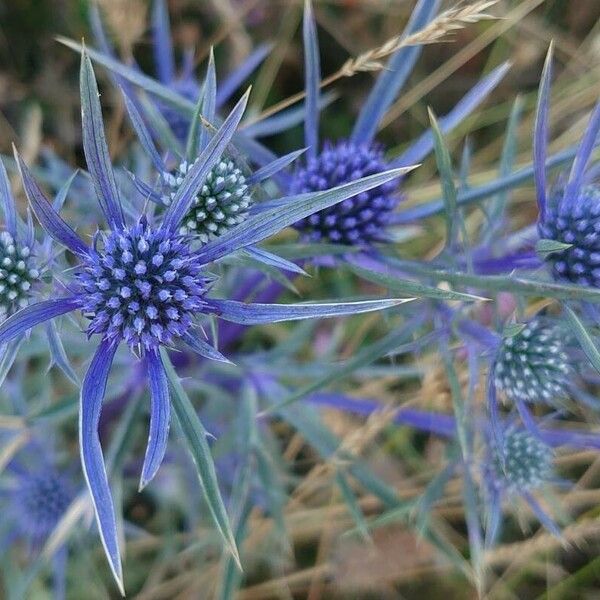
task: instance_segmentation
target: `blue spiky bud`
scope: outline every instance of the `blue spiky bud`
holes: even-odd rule
[[[538,488],[550,480],[553,474],[553,463],[554,455],[553,450],[539,439],[523,430],[509,429],[502,436],[500,448],[494,448],[490,466],[493,484],[499,488],[510,491],[521,492]]]
[[[294,225],[308,240],[316,242],[328,242],[352,245],[367,245],[385,238],[384,231],[389,222],[390,214],[396,207],[400,198],[395,192],[397,184],[392,181],[345,200],[331,207],[303,219]],[[381,146],[374,144],[357,144],[350,141],[341,141],[336,144],[326,143],[324,149],[317,157],[309,159],[308,164],[302,169],[296,172],[292,183],[291,192],[297,194],[321,191],[370,175],[382,172],[389,168],[384,158]]]
[[[209,172],[200,192],[196,195],[192,206],[182,222],[181,232],[193,235],[203,244],[223,234],[244,221],[253,202],[250,189],[242,172],[231,159],[222,158]],[[174,173],[165,174],[164,178],[167,188],[164,198],[165,203],[169,204],[174,196],[191,166],[186,162],[182,162]]]
[[[550,199],[544,218],[538,224],[540,237],[570,245],[565,249],[549,254],[546,259],[551,269],[552,276],[557,280],[592,287],[600,287],[600,187],[589,185],[581,188],[578,198],[574,202],[562,197],[563,192]]]
[[[516,334],[503,339],[496,356],[494,368],[495,382],[497,388],[503,391],[507,398],[514,401],[553,403],[566,395],[569,383],[569,376],[572,370],[566,350],[565,335],[557,325],[546,323],[541,318],[535,318]]]
[[[91,320],[88,330],[89,335],[99,333],[116,341],[124,340],[132,349],[139,348],[150,349],[162,344],[170,344],[173,338],[182,336],[190,329],[193,315],[201,310],[206,304],[204,298],[207,288],[207,280],[203,275],[203,266],[195,256],[184,236],[170,234],[163,228],[152,229],[143,218],[137,225],[122,230],[99,235],[94,248],[84,260],[83,268],[77,275],[80,285],[79,294],[82,312]]]
[[[36,268],[34,258],[30,247],[18,241],[7,231],[3,231],[0,235],[0,309],[4,312],[9,314],[28,304],[33,284],[40,279],[40,271]]]

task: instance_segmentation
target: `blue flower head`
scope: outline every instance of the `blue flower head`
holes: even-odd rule
[[[500,447],[494,449],[489,466],[492,484],[498,489],[512,493],[529,491],[537,489],[549,481],[553,475],[553,465],[554,453],[552,448],[526,431],[514,428],[506,431],[502,438]]]
[[[143,466],[140,487],[152,480],[162,461],[167,445],[170,417],[170,395],[166,370],[158,347],[182,344],[208,359],[226,361],[225,357],[201,336],[201,321],[210,315],[244,325],[360,313],[397,305],[399,300],[383,300],[285,305],[249,303],[210,297],[210,277],[207,265],[240,249],[252,249],[253,245],[310,214],[385,183],[405,171],[393,170],[326,191],[290,199],[285,210],[275,209],[251,216],[216,239],[197,248],[194,238],[181,232],[184,221],[213,168],[218,164],[243,115],[248,95],[244,95],[214,135],[201,142],[199,155],[184,176],[168,207],[160,213],[150,210],[129,223],[117,187],[105,138],[97,85],[89,56],[83,51],[80,76],[84,151],[98,201],[109,228],[96,234],[92,246],[87,245],[50,204],[17,151],[15,155],[29,202],[39,221],[55,240],[67,248],[77,260],[73,279],[65,284],[67,295],[42,301],[24,308],[0,325],[0,345],[13,340],[37,324],[76,310],[89,320],[88,334],[99,337],[98,346],[82,384],[79,429],[82,466],[92,497],[102,541],[116,580],[122,590],[122,574],[115,515],[98,434],[101,407],[113,358],[121,342],[125,342],[143,361],[148,377],[151,401],[149,439]],[[162,169],[162,163],[135,108],[129,105],[133,119],[157,167]],[[255,247],[254,253],[266,260],[276,260],[270,254]]]
[[[47,539],[65,513],[74,498],[74,491],[72,483],[65,475],[53,468],[45,468],[34,471],[22,473],[17,479],[17,484],[11,495],[11,502],[10,513],[19,535],[28,540],[33,546],[38,547]]]
[[[499,439],[489,436],[483,466],[483,480],[486,499],[487,523],[486,537],[489,545],[495,541],[499,533],[501,521],[503,501],[521,497],[544,526],[555,535],[560,536],[560,531],[557,525],[546,513],[535,498],[534,494],[546,488],[556,480],[553,464],[554,460],[554,450],[543,441],[529,432],[512,424],[508,424]]]
[[[552,58],[553,46],[551,45],[547,55],[539,88],[534,137],[534,160],[536,192],[539,211],[538,230],[541,238],[549,239],[564,245],[547,256],[552,276],[557,280],[597,288],[600,283],[600,189],[589,182],[586,171],[600,128],[600,102],[594,108],[565,185],[548,194],[545,171],[548,130],[548,109],[552,68]]]
[[[367,245],[376,241],[384,241],[385,228],[401,197],[396,190],[397,186],[393,181],[346,200],[340,204],[310,216],[293,226],[301,232],[302,236],[313,242],[325,242],[352,245]],[[346,140],[333,144],[326,142],[323,150],[319,155],[311,157],[304,168],[297,170],[291,182],[291,192],[295,194],[319,191],[387,170],[388,166],[383,156],[383,149],[376,144],[357,144],[350,140]]]
[[[202,188],[196,196],[190,209],[182,221],[180,232],[193,234],[201,243],[205,243],[222,235],[233,227],[242,223],[249,214],[249,209],[253,203],[252,192],[242,171],[233,159],[222,158],[209,172]],[[166,185],[166,192],[163,196],[163,201],[168,207],[192,165],[183,161],[174,172],[165,174],[163,178]]]
[[[76,492],[73,480],[68,472],[59,468],[53,455],[51,459],[36,438],[18,453],[8,464],[0,494],[2,505],[3,522],[8,525],[9,537],[23,541],[32,552],[38,552],[64,515],[75,497]]]
[[[0,232],[0,311],[4,316],[12,314],[17,310],[28,305],[36,284],[40,281],[42,271],[38,264],[38,258],[34,252],[34,240],[32,227],[28,228],[28,232],[24,233],[25,226],[20,221],[18,217],[8,178],[4,165],[0,163],[0,191],[1,201],[5,217],[5,229]]]
[[[79,284],[78,295],[83,313],[90,319],[88,334],[102,334],[106,340],[124,341],[133,349],[156,350],[160,344],[172,345],[174,338],[183,338],[191,326],[194,315],[203,311],[208,306],[205,298],[209,281],[203,271],[203,263],[195,257],[183,235],[169,233],[163,229],[153,229],[144,217],[138,223],[110,233],[98,235],[93,249],[83,257],[83,268],[76,274]]]
[[[287,183],[293,193],[313,192],[395,167],[418,163],[434,149],[433,132],[427,131],[398,156],[386,160],[383,149],[374,139],[382,120],[400,92],[421,52],[420,46],[403,47],[394,53],[372,89],[348,139],[336,142],[326,141],[322,146],[319,141],[319,123],[321,74],[317,33],[310,0],[306,0],[303,27],[305,64],[306,114],[304,125],[305,145],[307,149],[305,166],[297,170]],[[403,196],[399,190],[400,178],[363,193],[298,222],[294,225],[307,240],[350,245],[367,246],[390,239],[388,227],[395,224],[395,210]],[[469,115],[498,84],[508,69],[508,64],[503,64],[476,85],[440,122],[442,132],[450,131]],[[419,0],[405,31],[406,36],[421,30],[435,17],[439,4],[436,0]]]
[[[564,331],[557,324],[545,322],[542,316],[529,321],[517,334],[503,338],[498,347],[493,368],[496,387],[504,392],[507,398],[514,402],[522,401],[533,403],[555,404],[567,395],[570,380],[573,370],[567,350]]]

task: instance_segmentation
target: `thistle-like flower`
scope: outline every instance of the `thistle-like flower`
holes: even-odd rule
[[[52,532],[75,497],[73,485],[67,476],[52,467],[45,466],[34,471],[19,471],[10,498],[10,506],[9,510],[16,532],[34,548],[39,548]]]
[[[38,259],[34,253],[33,229],[30,227],[27,234],[23,235],[24,224],[20,223],[16,211],[14,199],[12,195],[8,178],[4,165],[0,163],[0,189],[1,201],[5,217],[6,229],[0,233],[0,310],[4,316],[12,314],[17,310],[28,305],[36,283],[40,280],[41,270],[38,264]]]
[[[0,486],[0,510],[2,514],[2,535],[0,541],[0,546],[4,551],[7,543],[28,553],[30,560],[37,557],[76,497],[77,489],[70,470],[60,467],[53,452],[49,452],[46,437],[44,446],[40,443],[40,439],[35,437],[10,460],[3,471]],[[51,562],[55,599],[64,598],[67,552],[66,545],[62,544],[54,548]]]
[[[503,338],[498,349],[493,367],[496,387],[504,392],[507,398],[513,402],[524,401],[533,403],[542,402],[548,404],[554,404],[566,395],[569,387],[569,379],[572,369],[566,347],[565,334],[558,325],[547,323],[541,318],[535,318],[514,335]]]
[[[346,200],[340,204],[310,216],[294,225],[308,240],[315,242],[327,242],[351,245],[367,245],[376,241],[385,241],[384,230],[400,199],[394,181]],[[327,189],[369,175],[385,171],[388,167],[381,148],[375,144],[357,144],[351,141],[343,141],[336,144],[326,143],[323,150],[320,154],[309,159],[306,166],[296,171],[291,184],[291,193],[298,194]]]
[[[525,431],[517,429],[510,429],[503,434],[501,445],[493,455],[490,466],[494,485],[500,489],[512,492],[521,492],[535,490],[550,480],[553,474],[553,464],[554,454],[552,449],[539,439]]]
[[[245,94],[211,139],[203,144],[198,158],[188,170],[170,204],[160,216],[160,222],[143,213],[133,225],[127,223],[109,157],[104,132],[97,84],[90,60],[84,50],[81,65],[81,92],[84,151],[98,200],[110,230],[97,234],[91,247],[55,212],[15,149],[15,155],[30,204],[39,221],[54,239],[66,247],[78,260],[74,280],[66,285],[68,295],[39,302],[22,309],[0,325],[0,345],[17,338],[37,324],[78,309],[90,322],[87,333],[101,337],[82,385],[80,411],[80,445],[83,470],[91,493],[102,540],[114,577],[122,590],[122,575],[115,516],[98,434],[98,424],[110,368],[119,344],[124,341],[144,362],[150,386],[151,410],[149,441],[143,466],[140,487],[145,486],[155,475],[165,454],[170,420],[170,395],[167,375],[159,347],[182,343],[205,358],[226,361],[225,357],[198,335],[200,321],[208,315],[246,325],[358,313],[394,306],[402,301],[391,300],[284,305],[252,304],[209,297],[211,276],[206,269],[208,264],[237,250],[250,247],[298,220],[347,198],[384,184],[405,171],[396,170],[373,176],[320,193],[301,197],[289,202],[287,211],[275,210],[252,216],[217,239],[196,250],[192,245],[193,238],[179,232],[184,220],[213,167],[219,162],[243,114],[247,99]],[[144,130],[143,137],[156,162],[157,154]],[[134,120],[141,129],[143,124],[134,110]],[[266,261],[271,254],[261,251]]]
[[[248,217],[249,209],[253,202],[251,191],[241,170],[232,159],[221,159],[209,172],[202,188],[195,198],[192,206],[184,218],[180,229],[182,233],[194,234],[201,243],[205,243],[222,235],[233,227],[242,223]],[[185,160],[179,166],[175,172],[165,174],[164,179],[167,188],[166,193],[163,197],[163,201],[167,206],[171,203],[191,166]]]
[[[427,131],[399,156],[386,159],[382,148],[374,140],[380,123],[404,85],[421,51],[419,46],[404,47],[395,52],[378,78],[361,111],[351,134],[347,140],[336,142],[326,141],[322,146],[319,142],[319,93],[321,78],[318,39],[310,1],[305,2],[303,33],[305,64],[306,115],[304,124],[305,144],[307,149],[305,166],[298,169],[288,184],[293,193],[314,192],[331,185],[352,181],[367,174],[381,172],[390,168],[418,163],[434,149],[433,132]],[[395,224],[395,210],[402,198],[399,188],[401,177],[393,182],[349,199],[329,209],[298,222],[295,226],[306,240],[364,246],[391,239],[388,227]],[[441,131],[447,132],[456,126],[472,112],[498,84],[509,67],[504,64],[496,69],[476,85],[440,122]],[[414,10],[405,32],[406,36],[425,27],[435,16],[438,3],[420,0]]]
[[[546,513],[540,505],[533,494],[549,486],[556,479],[553,467],[554,450],[542,440],[528,432],[514,425],[508,425],[497,440],[490,434],[483,466],[483,479],[486,496],[487,521],[486,534],[489,545],[494,542],[499,533],[503,501],[517,497],[522,498],[544,526],[555,535],[560,536],[560,531],[557,525]]]
[[[552,69],[552,44],[548,51],[539,87],[534,138],[534,158],[536,193],[539,212],[538,231],[541,238],[559,243],[556,251],[548,254],[546,259],[550,267],[552,276],[557,280],[592,287],[600,286],[600,189],[588,181],[586,171],[600,128],[600,101],[596,106],[590,118],[587,129],[581,141],[566,184],[548,195],[545,172],[548,129],[548,109]]]

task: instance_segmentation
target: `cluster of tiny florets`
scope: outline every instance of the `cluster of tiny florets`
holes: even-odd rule
[[[3,231],[0,235],[0,309],[6,313],[11,313],[28,304],[33,283],[40,278],[40,271],[36,268],[30,247],[20,243],[7,231]]]
[[[89,334],[99,333],[110,339],[126,341],[132,349],[139,348],[147,349],[154,348],[161,344],[169,344],[173,338],[183,336],[192,324],[193,316],[207,306],[204,297],[207,291],[208,280],[202,273],[203,268],[194,255],[185,236],[168,234],[164,229],[153,229],[143,219],[135,226],[101,236],[85,261],[78,277],[80,283],[81,309],[91,320],[88,330]]]
[[[46,537],[50,534],[66,511],[74,497],[72,487],[68,481],[56,471],[50,469],[39,473],[23,475],[19,477],[19,482],[13,498],[13,513],[20,534],[31,538],[33,542],[38,541]]]
[[[223,158],[209,172],[200,192],[196,195],[192,206],[182,222],[181,232],[191,234],[202,243],[218,237],[245,220],[252,202],[252,196],[244,175],[232,160]],[[183,161],[174,173],[165,174],[164,178],[167,188],[164,198],[165,203],[169,204],[176,193],[191,165]]]
[[[534,319],[515,335],[504,338],[498,351],[494,367],[495,383],[511,401],[542,402],[551,404],[565,396],[568,388],[569,376],[572,371],[565,345],[564,333],[558,326],[546,323],[541,319]]]
[[[159,102],[160,111],[175,135],[180,140],[185,140],[189,129],[190,119],[174,108],[170,105],[164,102]],[[183,77],[172,82],[169,86],[172,90],[186,99],[196,103],[199,95],[199,86],[197,81],[191,77]]]
[[[490,466],[493,482],[498,488],[515,491],[526,491],[537,488],[549,481],[553,474],[553,453],[552,448],[524,430],[513,429],[505,432],[502,437],[500,449],[495,449]]]
[[[309,241],[338,243],[352,245],[366,245],[384,239],[384,229],[389,223],[390,214],[396,207],[400,198],[396,193],[397,183],[389,182],[380,186],[347,199],[331,207],[303,219],[294,225]],[[321,191],[354,181],[363,177],[385,171],[388,167],[380,147],[373,144],[356,144],[350,141],[343,141],[334,145],[326,144],[322,152],[316,157],[310,159],[305,167],[295,173],[291,189],[292,193],[297,194]]]
[[[600,287],[600,188],[596,186],[586,186],[581,189],[579,197],[573,200],[568,198],[550,199],[548,209],[543,220],[538,223],[540,237],[571,245],[570,247],[550,254],[546,259],[550,266],[553,277],[557,280],[592,287]]]

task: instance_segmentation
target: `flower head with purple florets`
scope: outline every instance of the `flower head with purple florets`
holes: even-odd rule
[[[61,467],[55,453],[49,450],[46,436],[42,447],[40,436],[36,436],[10,460],[3,471],[0,483],[0,509],[2,513],[2,524],[0,528],[0,553],[8,547],[26,551],[31,558],[39,556],[48,540],[67,513],[69,508],[76,497],[77,490],[71,469]],[[62,543],[52,548],[51,561],[55,598],[64,598],[66,567],[68,553],[66,544]]]
[[[389,171],[320,193],[302,196],[290,202],[287,211],[274,210],[250,217],[215,240],[195,249],[192,237],[181,233],[181,226],[206,178],[225,151],[244,112],[248,94],[244,95],[214,135],[201,142],[198,158],[187,172],[171,202],[157,220],[152,213],[141,215],[132,225],[127,222],[116,184],[105,138],[97,84],[90,60],[84,50],[80,74],[84,152],[98,200],[110,231],[97,233],[90,248],[51,206],[16,150],[15,154],[29,201],[37,218],[54,239],[66,247],[78,261],[73,281],[65,284],[69,295],[32,304],[16,313],[0,325],[0,345],[15,339],[37,324],[76,310],[89,319],[88,333],[101,338],[82,385],[80,409],[80,447],[83,470],[91,493],[102,541],[115,578],[122,591],[122,574],[115,515],[98,434],[98,423],[110,369],[118,347],[123,341],[143,359],[148,377],[151,401],[149,440],[142,469],[141,488],[151,481],[161,464],[167,445],[170,417],[170,393],[167,372],[171,365],[161,347],[182,343],[205,358],[226,361],[222,354],[200,336],[201,320],[210,315],[244,325],[352,314],[391,307],[403,301],[375,300],[313,304],[272,305],[225,300],[209,297],[211,278],[206,270],[208,264],[242,249],[249,248],[299,219],[391,180],[405,170]],[[146,132],[142,130],[147,149],[151,149],[156,164],[158,154]],[[223,535],[234,550],[235,544],[231,530]],[[139,129],[144,127],[134,106],[133,118]],[[255,253],[267,260],[274,260],[269,253],[256,249]]]
[[[401,197],[396,192],[397,185],[392,181],[379,187],[346,200],[340,204],[299,221],[295,226],[307,240],[314,242],[326,242],[350,245],[367,245],[376,241],[384,241],[385,228]],[[375,144],[358,145],[350,141],[341,141],[334,145],[327,141],[320,155],[309,158],[307,165],[296,172],[291,185],[291,193],[298,194],[324,190],[369,175],[385,171],[388,167],[383,155],[383,149]]]
[[[405,165],[418,163],[434,149],[433,132],[427,131],[399,156],[387,159],[381,146],[374,139],[382,120],[402,89],[420,53],[419,46],[405,47],[393,54],[368,97],[349,138],[336,142],[326,141],[322,146],[319,142],[319,115],[321,72],[316,26],[310,1],[305,2],[303,33],[305,64],[306,114],[304,128],[307,161],[288,181],[289,189],[294,193],[314,192],[329,186],[349,182],[366,175]],[[310,217],[297,222],[294,226],[307,241],[367,247],[390,239],[389,227],[395,224],[395,211],[403,196],[398,187],[402,181],[398,179],[356,196]],[[496,69],[475,86],[440,122],[441,131],[447,132],[456,126],[473,111],[498,84],[508,69],[508,65],[504,64]],[[405,32],[406,36],[425,27],[436,15],[439,3],[429,0],[420,0],[414,10]]]
[[[566,183],[558,189],[549,193],[546,182],[546,150],[548,134],[548,109],[552,71],[552,55],[553,47],[551,44],[546,59],[539,88],[534,137],[534,158],[536,193],[539,211],[538,230],[540,237],[557,243],[557,248],[546,257],[553,279],[590,287],[600,287],[600,189],[589,181],[587,169],[600,127],[600,101],[595,107],[589,121],[587,129],[580,143]]]
[[[0,161],[0,200],[5,218],[5,229],[0,232],[0,311],[4,317],[11,315],[17,310],[28,305],[36,284],[40,281],[42,269],[39,265],[39,258],[35,254],[33,229],[31,225],[25,233],[25,225],[21,223],[16,211],[15,203],[11,190],[10,183],[4,165]]]

